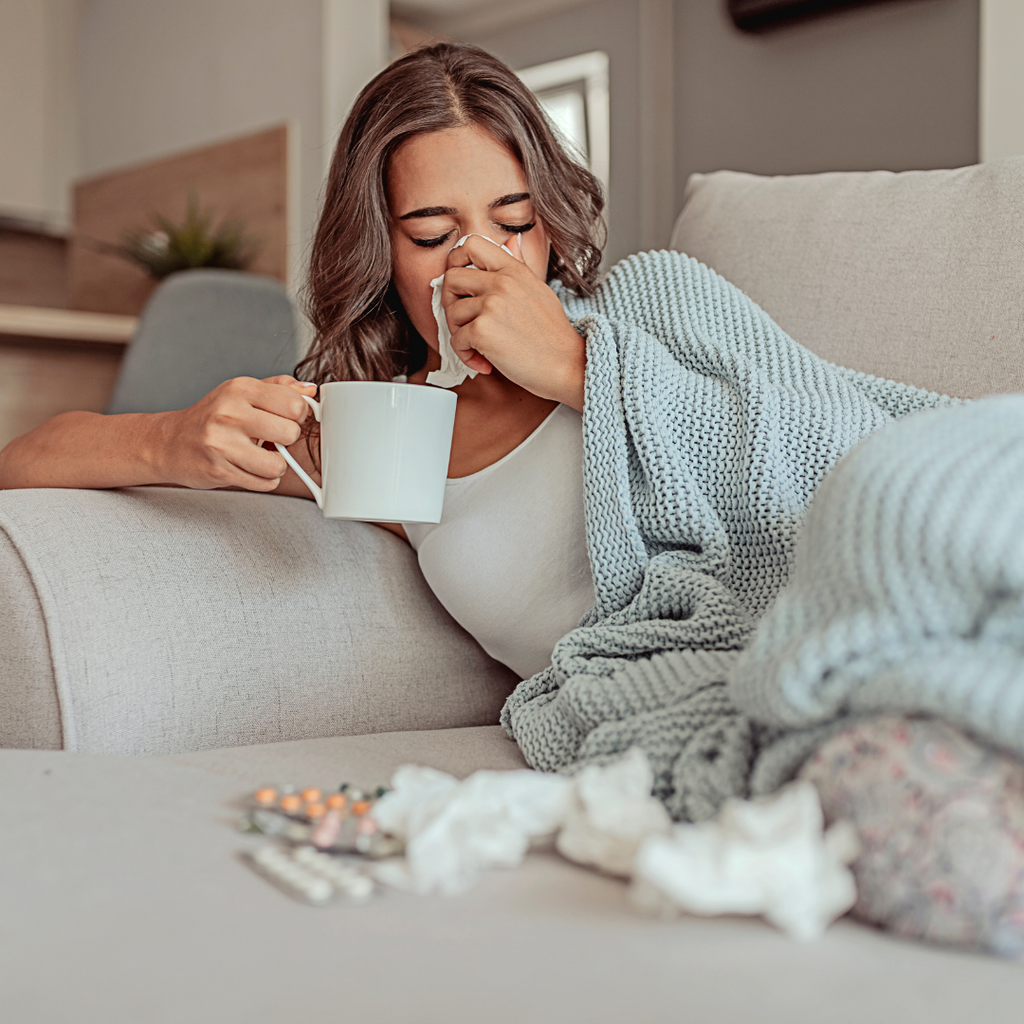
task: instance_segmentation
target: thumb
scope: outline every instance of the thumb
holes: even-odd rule
[[[521,262],[526,263],[522,253],[522,233],[517,233],[508,246],[514,257]]]

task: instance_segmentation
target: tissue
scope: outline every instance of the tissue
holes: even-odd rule
[[[471,887],[485,868],[518,866],[533,843],[554,835],[556,847],[567,859],[633,880],[631,897],[640,909],[667,914],[759,914],[791,936],[806,941],[820,937],[832,921],[852,907],[857,893],[849,865],[860,851],[852,826],[843,821],[824,831],[824,818],[816,789],[809,781],[797,781],[769,798],[753,801],[729,800],[714,821],[673,826],[663,805],[650,794],[654,776],[644,753],[636,747],[612,765],[589,765],[572,777],[529,770],[476,772],[464,781],[428,767],[404,766],[392,776],[392,790],[377,801],[373,812],[380,830],[405,841],[406,856],[376,865],[376,881],[419,894],[457,895]]]
[[[556,840],[556,849],[569,859],[623,877],[632,876],[636,854],[643,840],[650,836],[667,834],[673,824],[663,804],[651,795],[654,780],[653,772],[643,751],[633,747],[623,758],[608,766],[591,765],[576,773],[566,821]]]
[[[761,915],[792,937],[806,942],[820,937],[833,920],[850,909],[856,898],[855,878],[846,866],[858,855],[858,843],[851,824],[841,821],[824,833],[824,819],[816,789],[808,782],[800,780],[766,799],[751,802],[733,799],[726,802],[715,821],[675,826],[670,834],[647,837],[636,856],[632,896],[635,904],[644,910],[664,913],[679,910],[701,915],[736,914]]]
[[[566,777],[529,770],[479,771],[462,781],[442,772],[425,767],[403,766],[392,777],[392,790],[377,801],[373,813],[380,829],[406,841],[406,859],[379,865],[374,876],[381,882],[424,895],[432,893],[455,895],[473,886],[481,870],[491,867],[514,867],[521,863],[533,839],[552,835],[567,817],[572,781]]]
[[[437,325],[437,334],[441,366],[439,370],[430,372],[425,380],[428,384],[448,388],[454,387],[462,383],[467,377],[474,378],[478,373],[464,364],[456,354],[451,344],[451,335],[444,308],[441,303],[441,293],[444,280],[444,274],[430,281],[432,292],[431,308]],[[451,249],[459,249],[474,232],[461,237]],[[498,246],[511,256],[511,251],[504,245]],[[500,245],[486,236],[479,235],[496,245]]]

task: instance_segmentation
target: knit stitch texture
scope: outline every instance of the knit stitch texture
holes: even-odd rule
[[[768,613],[731,674],[729,692],[737,706],[754,719],[786,734],[784,744],[795,750],[837,722],[888,712],[917,713],[940,717],[1024,758],[1024,395],[1005,395],[913,416],[880,432],[852,451],[824,481],[814,499],[796,549],[792,579]],[[763,751],[751,780],[757,791],[773,788],[792,765],[781,744]]]
[[[779,696],[762,696],[773,713],[741,714],[725,684],[759,622],[789,578],[795,545],[816,487],[845,453],[865,437],[911,412],[952,402],[946,397],[830,365],[791,339],[753,301],[710,269],[679,253],[660,251],[632,256],[615,267],[592,297],[580,298],[560,290],[560,299],[587,343],[586,399],[583,424],[587,538],[596,594],[595,608],[554,649],[551,667],[520,684],[506,702],[501,722],[534,768],[569,771],[588,763],[611,761],[634,745],[644,749],[655,772],[655,792],[676,819],[700,820],[714,815],[726,796],[749,794],[755,760],[768,750],[780,764],[808,732],[798,726],[798,742],[785,746],[792,722],[778,710]],[[743,690],[751,705],[758,705],[754,686]]]

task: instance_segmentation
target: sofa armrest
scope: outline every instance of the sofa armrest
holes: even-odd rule
[[[439,605],[419,572],[414,552],[399,538],[367,524],[324,519],[311,501],[238,492],[204,492],[170,488],[137,488],[115,491],[25,490],[0,493],[0,745],[126,754],[157,754],[300,738],[494,723],[515,676],[488,657]]]

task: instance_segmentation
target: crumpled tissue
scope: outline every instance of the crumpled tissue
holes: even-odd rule
[[[651,795],[653,774],[645,754],[635,747],[613,764],[587,766],[572,777],[530,770],[480,771],[463,780],[430,768],[404,765],[392,776],[392,790],[377,801],[373,812],[380,829],[405,841],[406,858],[379,863],[373,873],[378,882],[421,894],[458,894],[471,887],[485,868],[519,866],[531,845],[554,836],[557,850],[569,859],[620,876],[633,878],[632,899],[639,909],[673,915],[681,911],[702,915],[736,914],[761,915],[795,939],[814,940],[855,902],[856,886],[848,865],[859,853],[853,826],[841,821],[826,831],[817,789],[807,781],[795,782],[768,799],[727,801],[716,820],[694,824],[673,825],[663,805]]]
[[[428,384],[448,388],[454,387],[460,384],[468,377],[475,378],[478,372],[466,366],[456,354],[451,344],[451,335],[444,308],[441,303],[441,296],[444,274],[430,281],[432,292],[431,307],[437,324],[439,352],[441,359],[441,366],[439,370],[430,372],[425,379]],[[461,237],[452,248],[453,250],[462,246],[476,232]],[[510,255],[514,254],[504,245],[500,245],[484,235],[479,235],[501,248]]]
[[[799,780],[770,797],[754,801],[728,800],[715,821],[676,825],[670,834],[646,838],[637,855],[632,895],[635,905],[647,911],[666,913],[681,911],[702,915],[736,914],[761,915],[792,937],[806,942],[820,937],[831,922],[851,908],[856,899],[856,885],[848,866],[857,856],[859,845],[852,825],[842,820],[823,832],[824,818],[816,788],[808,782]]]
[[[378,800],[372,813],[381,829],[405,841],[406,855],[403,861],[381,862],[374,873],[378,881],[424,895],[435,892],[451,896],[472,887],[483,868],[518,866],[534,839],[552,836],[566,818],[573,781],[564,776],[528,770],[478,771],[463,781],[434,769],[408,765],[398,769],[391,780],[392,790]]]
[[[570,806],[564,825],[556,839],[556,848],[568,859],[598,868],[610,874],[626,877],[633,875],[634,860],[642,842],[649,836],[669,834],[673,823],[663,804],[651,795],[654,779],[653,772],[643,750],[633,747],[619,760],[608,766],[590,765],[575,774]]]

